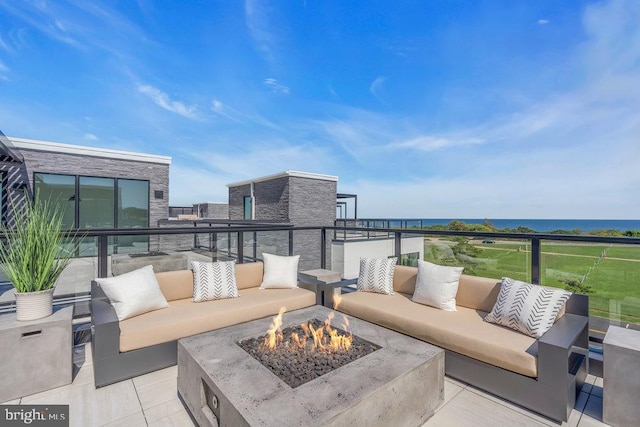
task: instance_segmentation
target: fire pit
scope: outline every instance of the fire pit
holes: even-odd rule
[[[257,338],[251,338],[238,343],[242,348],[286,383],[293,388],[324,375],[380,348],[376,345],[341,329],[332,327],[333,312],[323,321],[314,319],[298,325],[280,330],[284,309],[281,309],[279,314],[274,320],[269,330],[265,336]],[[348,329],[348,322],[345,315],[344,328]]]
[[[444,398],[444,352],[437,347],[350,316],[343,317],[324,307],[317,306],[285,313],[275,319],[261,319],[178,340],[178,394],[196,422],[202,426],[245,426],[252,425],[271,426],[294,425],[423,425]],[[272,366],[262,364],[262,357],[276,361],[271,363],[288,379],[274,374]],[[333,316],[340,327],[327,331],[327,323]],[[331,341],[341,343],[335,349],[331,349]],[[273,349],[269,348],[270,336],[275,341]],[[312,341],[316,343],[316,348],[309,347]],[[284,363],[285,359],[291,359],[289,366]],[[345,362],[336,364],[336,358]]]

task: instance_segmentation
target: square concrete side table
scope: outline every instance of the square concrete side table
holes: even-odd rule
[[[610,326],[603,341],[603,354],[604,358],[603,365],[603,421],[613,426],[625,426],[636,425],[640,419],[640,406],[638,402],[638,393],[640,393],[640,331],[614,326]]]
[[[72,383],[72,327],[73,307],[66,307],[55,310],[51,316],[33,321],[17,321],[15,313],[0,315],[0,376],[2,383],[0,390],[0,403]]]
[[[341,294],[341,285],[337,286],[331,286],[331,284],[339,282],[342,280],[340,273],[325,269],[317,269],[313,270],[308,270],[299,273],[300,287],[316,291],[316,304],[331,308],[333,308],[333,296]]]

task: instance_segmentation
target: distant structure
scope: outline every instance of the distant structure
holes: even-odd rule
[[[347,212],[346,199],[354,199],[354,218],[347,220],[350,226],[357,225],[357,195],[337,193],[338,176],[295,171],[285,171],[275,174],[229,184],[229,220],[253,220],[259,222],[273,221],[296,226],[335,226],[338,209],[345,217]],[[331,229],[327,234],[326,267],[340,273],[345,278],[358,277],[360,257],[387,257],[395,255],[395,241],[393,236],[387,233],[365,232],[334,233]],[[301,255],[300,270],[315,269],[320,268],[319,262],[321,253],[319,231],[295,231],[293,241],[294,253]],[[401,239],[402,256],[400,262],[408,264],[424,257],[424,242],[422,236],[413,237],[408,236]],[[288,232],[262,232],[258,240],[260,247],[256,256],[260,257],[260,250],[270,253],[287,247]]]
[[[275,174],[229,184],[229,220],[249,220],[278,222],[300,226],[334,226],[336,216],[337,176],[295,171],[286,171]],[[320,236],[318,231],[299,231],[294,233],[293,242],[295,253],[301,255],[300,270],[319,268],[320,252]],[[288,247],[281,244],[283,239],[288,239],[288,232],[273,232],[273,248]],[[263,248],[265,252],[269,252],[269,245],[267,241]]]
[[[193,204],[193,215],[196,215],[198,219],[229,219],[229,207],[228,203],[220,202],[205,202],[203,203],[199,203]]]

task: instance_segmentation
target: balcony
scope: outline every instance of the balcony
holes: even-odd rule
[[[158,266],[157,271],[186,268],[189,260],[235,260],[244,263],[260,260],[263,252],[285,255],[301,254],[301,270],[329,268],[335,263],[334,246],[341,236],[358,234],[364,239],[391,239],[390,253],[409,265],[413,259],[407,252],[407,239],[422,238],[424,243],[422,258],[438,263],[464,265],[474,274],[498,279],[503,276],[556,286],[564,284],[558,279],[583,272],[587,276],[581,283],[591,287],[591,371],[570,415],[567,425],[601,425],[603,390],[601,341],[609,324],[638,329],[638,291],[634,288],[615,289],[622,281],[633,280],[639,276],[640,239],[572,236],[464,232],[426,231],[417,228],[295,227],[280,224],[198,223],[196,227],[87,231],[82,251],[65,273],[55,293],[56,306],[74,305],[75,344],[73,351],[74,375],[72,384],[10,401],[6,404],[69,404],[71,425],[193,425],[192,421],[176,392],[177,370],[174,366],[100,388],[94,386],[91,348],[88,341],[90,279],[123,272],[123,256],[148,255],[141,257],[130,257],[132,267],[138,260]],[[559,423],[450,377],[445,377],[444,402],[425,425],[555,425]],[[10,312],[14,307],[6,284],[0,299],[0,310]]]

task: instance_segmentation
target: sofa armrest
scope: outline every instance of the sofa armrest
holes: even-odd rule
[[[556,382],[574,374],[574,368],[579,365],[583,358],[588,358],[588,317],[566,312],[538,341],[538,379],[543,382]]]
[[[569,313],[589,317],[589,297],[586,295],[575,293],[574,292],[566,303],[566,313]]]
[[[119,353],[120,330],[118,318],[114,308],[110,303],[100,286],[94,281],[92,281],[91,306],[91,324],[93,347],[93,358],[105,358]]]

